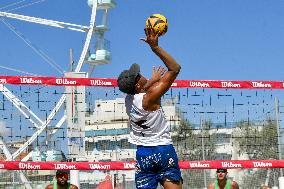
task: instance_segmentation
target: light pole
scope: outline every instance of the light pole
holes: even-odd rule
[[[278,146],[278,159],[281,160],[282,160],[281,143],[280,125],[279,122],[279,101],[277,97],[275,97],[275,115],[277,130]],[[280,170],[280,177],[283,177],[283,171],[281,167]]]
[[[204,142],[203,127],[203,118],[201,117],[200,125],[201,127],[201,133],[202,147],[202,158],[204,162],[205,159],[205,154],[204,149],[205,151],[204,146]],[[204,189],[206,189],[207,184],[206,177],[206,169],[203,169],[203,173],[204,185]]]

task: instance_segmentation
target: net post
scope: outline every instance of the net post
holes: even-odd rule
[[[284,177],[279,177],[279,189],[284,189]]]
[[[80,181],[79,174],[79,170],[70,170],[70,184],[74,184],[74,185],[78,186],[79,189],[80,189]]]

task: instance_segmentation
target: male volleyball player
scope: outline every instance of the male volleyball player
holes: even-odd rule
[[[215,182],[210,184],[208,187],[208,189],[239,189],[239,187],[236,181],[233,181],[229,179],[227,179],[227,173],[228,175],[227,169],[217,169],[216,174],[216,180]]]
[[[150,28],[145,29],[146,38],[142,40],[148,44],[153,52],[161,59],[167,68],[167,72],[163,67],[154,68],[153,71],[152,77],[149,81],[142,75],[140,73],[140,68],[138,64],[133,64],[129,70],[125,70],[121,72],[117,80],[119,89],[127,95],[125,99],[126,111],[129,116],[130,122],[130,133],[129,142],[137,145],[136,158],[137,163],[136,166],[135,181],[137,189],[156,189],[159,183],[166,189],[182,189],[182,180],[181,173],[179,168],[177,155],[173,146],[168,122],[167,122],[163,111],[161,107],[161,98],[169,89],[179,73],[181,68],[179,64],[164,50],[158,45],[158,34],[154,33],[154,30]]]
[[[56,181],[55,179],[54,183],[47,185],[45,189],[77,189],[79,188],[75,185],[69,183],[68,180],[68,171],[62,170],[57,170],[56,175]]]

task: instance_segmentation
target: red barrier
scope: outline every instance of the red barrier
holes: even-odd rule
[[[131,170],[135,169],[135,162],[30,162],[8,161],[0,161],[0,169],[13,170]],[[284,160],[217,160],[213,161],[180,161],[179,165],[181,169],[209,169],[224,168],[228,169],[243,168],[284,168]]]
[[[0,84],[4,84],[27,85],[43,85],[66,86],[86,86],[107,87],[117,87],[117,83],[116,79],[110,78],[67,78],[45,77],[21,76],[0,76]],[[284,81],[243,81],[221,80],[176,80],[172,85],[173,88],[222,88],[229,89],[227,88],[234,89],[284,89]]]

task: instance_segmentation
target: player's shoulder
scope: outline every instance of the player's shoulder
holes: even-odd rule
[[[75,185],[71,184],[70,187],[70,189],[77,189],[79,188]]]
[[[50,184],[46,186],[45,189],[53,189],[53,184]]]
[[[207,189],[214,189],[215,183],[210,183],[212,184],[209,184]]]
[[[233,189],[239,189],[238,183],[236,181],[232,181],[231,184],[232,187],[233,185]]]

